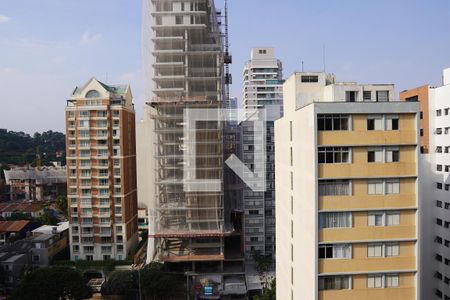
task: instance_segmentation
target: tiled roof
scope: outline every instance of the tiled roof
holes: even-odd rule
[[[29,203],[0,203],[0,212],[24,213],[31,213],[40,211],[42,209],[41,205],[37,204]]]
[[[0,221],[0,232],[18,232],[20,231],[27,226],[30,222],[31,221],[23,220],[19,220],[17,221]]]

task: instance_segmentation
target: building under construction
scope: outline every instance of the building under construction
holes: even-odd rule
[[[224,142],[225,127],[222,121],[198,121],[193,129],[195,141],[185,138],[187,122],[184,117],[186,109],[216,109],[224,107],[228,96],[226,85],[230,79],[224,66],[232,61],[224,47],[224,37],[220,28],[221,13],[216,11],[213,0],[145,0],[144,4],[143,29],[145,71],[147,79],[146,87],[149,99],[146,118],[151,118],[153,149],[152,167],[155,173],[149,176],[154,186],[149,205],[149,244],[148,259],[168,263],[174,270],[183,271],[187,276],[189,293],[197,299],[225,299],[246,293],[243,258],[241,244],[241,214],[239,208],[226,199],[224,176],[224,155],[227,146]],[[200,191],[190,182],[196,182],[214,180],[220,182],[220,188]],[[193,152],[194,159],[186,159]]]

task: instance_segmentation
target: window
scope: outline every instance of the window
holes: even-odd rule
[[[399,276],[396,274],[388,274],[390,275],[385,275],[385,287],[389,288],[390,287],[398,287],[399,285]]]
[[[368,194],[371,195],[394,194],[399,194],[400,186],[400,180],[398,179],[389,179],[387,180],[368,180]]]
[[[436,224],[439,226],[442,226],[442,219],[437,218],[436,220]]]
[[[377,91],[376,94],[376,98],[378,102],[385,102],[389,101],[389,91],[385,90],[387,91]]]
[[[420,111],[420,119],[423,119],[423,113],[424,112]]]
[[[32,257],[32,261],[35,262],[39,262],[40,260],[40,256],[38,255],[33,255]]]
[[[79,120],[78,127],[85,128],[89,127],[89,121],[87,120]]]
[[[442,183],[436,183],[436,187],[437,189],[441,189],[442,191]]]
[[[386,180],[386,194],[399,194],[400,192],[400,180],[398,179],[388,179],[390,180]]]
[[[319,181],[319,196],[329,196],[346,195],[350,195],[351,193],[351,182],[348,180],[326,180],[324,181]]]
[[[381,243],[375,243],[373,244],[368,244],[368,257],[382,257],[383,255],[383,244]]]
[[[363,91],[363,100],[366,101],[371,101],[372,99],[372,92],[370,91]]]
[[[368,226],[395,226],[400,224],[400,213],[396,211],[392,211],[386,212],[378,211],[380,212],[368,212]]]
[[[437,135],[441,135],[442,133],[442,128],[436,128],[435,132]]]
[[[332,276],[328,277],[319,277],[319,290],[335,290],[350,289],[350,285],[351,277],[349,276]]]
[[[376,163],[383,162],[383,149],[381,148],[369,148],[368,153],[368,161],[369,163],[373,163],[378,162]]]
[[[291,120],[290,122],[290,140],[292,143],[293,139],[293,125]]]
[[[395,226],[400,225],[400,213],[398,212],[387,212],[386,215],[386,226]]]
[[[377,115],[375,116],[368,116],[367,119],[367,130],[383,130],[383,119],[381,115]]]
[[[368,275],[368,280],[367,287],[370,288],[382,288],[382,282],[383,276],[381,275]]]
[[[442,114],[442,110],[440,109],[438,110],[436,110],[436,116],[441,116]]]
[[[368,226],[383,226],[384,223],[383,219],[384,217],[384,213],[382,212],[369,212],[368,217]]]
[[[399,120],[398,116],[394,115],[387,115],[386,118],[386,130],[399,130]]]
[[[351,259],[352,248],[352,244],[328,244],[324,245],[320,245],[319,248],[319,258],[322,259]]]
[[[436,206],[442,208],[442,203],[443,205],[442,201],[438,200],[436,200]]]
[[[390,242],[385,244],[385,257],[399,256],[400,246],[398,242]]]
[[[369,195],[373,195],[384,194],[384,182],[381,180],[368,180],[368,193]]]
[[[436,167],[437,171],[442,171],[442,165],[438,164]]]
[[[305,76],[301,76],[301,82],[304,83],[317,83],[318,81],[318,76],[312,75],[303,75]]]
[[[355,102],[357,98],[358,92],[356,91],[346,91],[345,96],[345,101],[348,102]]]
[[[319,225],[321,229],[326,228],[337,228],[352,227],[352,213],[350,212],[335,212],[331,213],[321,213],[319,216]]]
[[[444,111],[445,113],[443,114],[448,115],[449,113],[449,108],[445,108]]]
[[[318,153],[318,159],[319,163],[349,163],[350,161],[350,149],[347,147],[325,147],[323,148],[319,148]]]
[[[318,115],[318,130],[321,131],[339,131],[343,130],[344,131],[349,130],[350,116],[348,115],[341,115],[337,114],[333,115],[331,114],[328,114],[324,115]]]
[[[175,22],[178,26],[179,25],[183,24],[183,16],[176,16],[175,18]]]
[[[400,152],[398,147],[387,147],[386,150],[386,162],[398,162],[400,161],[399,156],[400,156]]]

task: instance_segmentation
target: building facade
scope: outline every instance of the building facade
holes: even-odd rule
[[[265,256],[270,256],[275,260],[275,166],[274,121],[282,116],[283,109],[282,80],[282,62],[275,58],[274,48],[268,47],[260,47],[251,49],[251,59],[246,63],[243,73],[243,107],[247,116],[251,115],[255,109],[266,109],[266,115],[266,188],[266,192],[254,192],[249,187],[245,187],[243,193],[243,202],[245,214],[243,223],[245,240],[246,259],[251,261],[254,252],[256,251]],[[261,149],[255,149],[253,137],[254,135],[252,122],[242,122],[242,160],[251,170],[254,163],[254,158]]]
[[[71,260],[105,260],[110,259],[123,260],[134,250],[138,239],[137,213],[135,115],[130,86],[112,86],[104,84],[93,78],[87,82],[84,86],[76,88],[67,102],[66,115],[67,172],[70,232]]]
[[[424,151],[421,157],[423,175],[421,183],[422,187],[423,207],[422,235],[423,239],[422,259],[423,263],[423,277],[422,299],[450,299],[450,212],[450,203],[449,199],[450,181],[449,177],[450,167],[450,88],[450,69],[445,69],[443,73],[443,82],[441,86],[434,87],[427,85],[402,92],[400,98],[408,102],[412,99],[419,101],[421,109],[421,121],[427,124],[422,126],[421,137],[422,147],[426,147],[428,151]]]
[[[154,174],[153,181],[153,196],[149,208],[149,235],[147,260],[164,262],[172,268],[185,270],[191,297],[215,297],[246,293],[243,264],[241,260],[240,233],[234,229],[233,208],[225,202],[224,181],[224,169],[223,122],[199,120],[193,128],[187,128],[188,120],[183,118],[189,109],[219,109],[224,107],[224,53],[217,11],[213,0],[170,0],[166,1],[146,0],[143,6],[143,46],[146,81],[145,88],[148,101],[148,113],[145,117],[153,121],[151,138],[154,142],[153,157]],[[195,132],[195,142],[184,135],[185,129],[189,132]],[[204,183],[211,180],[216,183],[213,188]]]
[[[277,277],[277,299],[419,299],[420,248],[418,243],[419,229],[419,203],[420,188],[418,184],[419,126],[419,103],[394,101],[394,85],[361,85],[354,83],[337,83],[333,74],[303,72],[292,75],[284,85],[284,118],[275,121],[276,167]]]
[[[14,168],[10,170],[4,170],[6,183],[10,188],[10,201],[23,200],[33,200],[37,201],[54,200],[60,195],[65,196],[67,191],[67,186],[66,167],[51,167],[40,167],[32,168],[28,167],[22,168]]]

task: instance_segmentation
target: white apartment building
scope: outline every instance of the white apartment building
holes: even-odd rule
[[[424,213],[423,228],[423,275],[423,299],[450,299],[450,179],[449,175],[450,169],[450,68],[443,71],[443,85],[438,87],[427,87],[428,101],[429,135],[429,154],[421,154],[424,173],[422,184],[423,188]],[[418,101],[424,100],[419,97]]]
[[[257,250],[260,254],[271,256],[275,259],[275,196],[274,121],[282,116],[282,62],[274,57],[274,48],[268,47],[260,47],[251,49],[251,59],[245,64],[243,75],[243,105],[246,115],[251,114],[252,110],[265,108],[267,116],[266,131],[266,192],[255,192],[245,186],[243,193],[243,202],[245,214],[243,228],[244,229],[246,258],[251,261],[253,252]],[[255,151],[253,136],[253,123],[243,122],[242,127],[242,161],[251,169],[254,163]]]
[[[394,86],[390,84],[374,85],[362,85],[355,83],[338,83],[332,74],[303,72],[292,75],[283,85],[284,117],[275,121],[276,243],[277,299],[340,300],[358,299],[373,300],[378,299],[401,300],[419,299],[419,209],[418,160],[419,150],[418,119],[418,103],[395,101]]]

